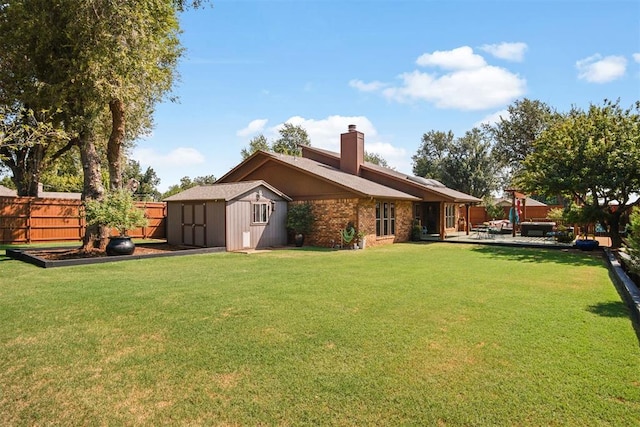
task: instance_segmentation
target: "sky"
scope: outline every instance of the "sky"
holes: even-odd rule
[[[624,108],[640,100],[640,1],[593,1],[571,0],[505,1],[261,0],[213,0],[213,5],[181,13],[182,44],[186,51],[179,65],[180,78],[171,94],[178,102],[165,101],[156,107],[153,133],[138,140],[130,155],[145,168],[152,167],[160,179],[159,191],[179,183],[180,178],[213,175],[218,179],[242,161],[241,152],[258,133],[272,141],[278,138],[278,129],[286,122],[306,128],[312,146],[339,152],[339,135],[352,123],[365,135],[365,150],[379,155],[400,172],[412,173],[412,157],[420,147],[422,135],[432,130],[450,131],[459,136],[482,123],[507,118],[506,107],[523,98],[541,100],[562,113],[574,106],[585,109],[606,99],[619,100]]]

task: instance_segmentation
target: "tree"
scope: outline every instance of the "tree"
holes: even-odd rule
[[[190,177],[186,176],[180,179],[180,184],[170,186],[167,192],[163,193],[161,197],[163,199],[193,187],[200,185],[211,185],[215,183],[217,179],[212,175],[206,175],[197,177],[192,180]]]
[[[50,191],[65,192],[74,192],[81,193],[83,190],[83,182],[82,165],[80,161],[79,153],[77,147],[74,147],[62,155],[47,169],[43,171],[41,181],[45,188]],[[103,176],[103,180],[109,178]]]
[[[42,110],[37,112],[20,107],[12,110],[9,106],[0,104],[0,162],[11,171],[13,183],[17,191],[18,196],[37,196],[38,186],[42,179],[44,172],[62,155],[72,147],[66,132],[51,122],[51,116],[48,111]]]
[[[439,180],[442,178],[441,171],[441,165],[442,161],[447,155],[450,148],[453,144],[454,139],[454,135],[452,131],[446,132],[432,130],[423,135],[421,145],[414,156],[412,156],[413,166],[413,175]]]
[[[474,128],[470,131],[467,131],[463,137],[459,138],[449,147],[447,155],[441,161],[441,180],[444,185],[462,192],[481,198],[488,196],[498,187],[497,172],[497,164],[492,156],[491,143],[483,132],[479,128]]]
[[[423,135],[422,144],[413,157],[413,175],[436,179],[449,187],[480,198],[487,196],[498,187],[497,163],[493,157],[491,149],[491,143],[487,135],[477,128],[473,128],[460,138],[455,138],[453,132],[431,131]]]
[[[160,179],[152,168],[148,167],[143,173],[139,162],[131,159],[127,161],[123,174],[123,179],[124,183],[128,183],[132,180],[137,181],[137,186],[133,194],[136,199],[147,201],[154,201],[160,199],[160,193],[157,188],[160,183]]]
[[[83,194],[86,199],[101,199],[104,192],[101,180],[101,154],[98,147],[108,134],[106,149],[110,174],[110,187],[117,188],[121,186],[122,149],[128,137],[147,128],[155,104],[164,97],[173,84],[177,60],[182,52],[178,39],[179,27],[176,12],[186,7],[200,5],[201,1],[157,0],[144,1],[126,0],[115,2],[108,0],[80,1],[72,0],[16,0],[0,5],[0,97],[3,105],[45,108],[58,113],[53,122],[62,122],[71,139],[80,149],[84,177]],[[93,235],[100,234],[94,228],[88,227],[83,246],[88,249]],[[133,129],[127,130],[126,123],[134,124]],[[110,124],[105,127],[106,117],[111,117]]]
[[[501,117],[499,122],[492,125],[483,125],[483,129],[491,136],[494,142],[493,152],[500,163],[516,172],[520,169],[523,161],[532,151],[534,142],[558,115],[546,104],[540,101],[525,98],[516,101],[507,108],[508,112],[507,117]]]
[[[372,153],[365,151],[364,156],[364,160],[371,163],[384,167],[389,167],[388,163],[383,157],[376,153]]]
[[[597,219],[609,228],[613,248],[619,248],[622,242],[619,230],[621,216],[640,203],[640,199],[632,202],[633,194],[640,192],[640,100],[628,109],[620,108],[619,101],[613,102],[606,100],[602,106],[592,105],[585,111],[575,108],[549,127],[534,143],[532,153],[528,155],[523,163],[524,168],[518,177],[518,183],[526,190],[547,195],[564,195],[589,211],[597,213]]]
[[[630,221],[628,225],[629,232],[627,242],[627,250],[631,258],[631,270],[637,274],[640,274],[640,208],[636,206],[630,216]]]
[[[259,150],[266,151],[272,151],[266,138],[263,134],[259,134],[253,138],[249,142],[249,148],[242,148],[241,155],[243,160],[249,157],[254,153]]]
[[[285,123],[279,131],[280,137],[273,143],[272,148],[273,152],[297,156],[301,156],[301,150],[298,146],[302,145],[311,146],[306,130],[302,126]]]

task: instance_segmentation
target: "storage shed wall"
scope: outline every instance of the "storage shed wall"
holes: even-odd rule
[[[186,201],[184,202],[167,202],[167,241],[171,244],[192,244],[210,247],[225,247],[225,201]],[[195,239],[189,234],[185,236],[186,233],[192,233],[192,220],[195,220],[196,228],[196,235]],[[182,218],[184,214],[189,218]],[[204,214],[204,218],[200,217]]]
[[[285,245],[287,240],[286,222],[287,202],[283,200],[277,195],[265,188],[261,188],[262,193],[259,202],[268,204],[270,208],[270,215],[267,224],[253,223],[253,205],[257,199],[258,192],[254,191],[236,200],[227,203],[227,250],[231,251],[249,248],[260,248]],[[249,246],[245,246],[244,234],[249,232]],[[271,209],[274,207],[271,201],[275,202],[275,209]]]

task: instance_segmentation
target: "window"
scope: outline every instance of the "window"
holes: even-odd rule
[[[446,228],[454,228],[455,226],[455,210],[456,206],[453,204],[446,204],[445,207],[445,220]]]
[[[267,224],[269,216],[269,211],[270,203],[253,203],[253,223],[258,224]]]
[[[395,235],[395,204],[391,202],[376,202],[376,235],[380,236]]]

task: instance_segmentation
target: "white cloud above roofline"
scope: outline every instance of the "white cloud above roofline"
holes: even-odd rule
[[[598,53],[588,57],[578,60],[575,65],[578,70],[578,79],[586,81],[590,83],[607,83],[621,78],[626,73],[627,59],[623,56],[617,56],[613,55],[604,57]]]
[[[255,119],[250,122],[246,127],[236,132],[236,136],[245,137],[256,134],[263,131],[269,119]]]
[[[507,42],[503,42],[498,44],[488,44],[482,45],[479,49],[488,53],[497,58],[510,61],[521,62],[524,60],[524,55],[528,47],[526,43],[520,42],[511,43]]]
[[[430,69],[408,71],[400,74],[395,83],[384,83],[376,80],[369,83],[355,79],[350,81],[349,86],[363,92],[376,92],[390,101],[401,103],[429,103],[441,109],[474,110],[484,110],[504,106],[527,93],[527,80],[506,68],[488,64],[482,56],[477,54],[467,45],[447,51],[436,51],[419,56],[416,61],[418,65]]]

